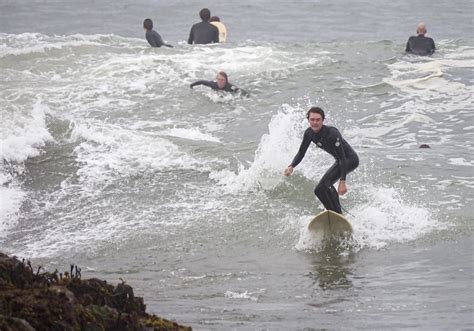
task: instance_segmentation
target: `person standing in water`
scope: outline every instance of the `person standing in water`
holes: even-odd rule
[[[204,7],[199,14],[202,21],[193,25],[190,31],[190,34],[188,40],[188,44],[200,44],[219,43],[219,33],[218,28],[213,25],[209,23],[210,15],[210,10]]]
[[[152,47],[159,47],[164,46],[168,47],[172,47],[174,46],[165,43],[162,39],[160,35],[154,30],[153,29],[153,23],[151,19],[148,18],[144,20],[143,25],[145,32],[146,30],[146,35],[145,35],[148,42]]]
[[[239,93],[243,96],[248,96],[249,94],[248,92],[242,89],[235,86],[228,81],[228,76],[225,72],[221,71],[216,75],[216,81],[212,81],[200,80],[195,82],[190,85],[190,88],[193,88],[194,86],[203,85],[211,88],[216,91],[224,91],[232,93]]]
[[[418,36],[411,36],[408,41],[406,47],[406,52],[411,53],[417,55],[432,55],[435,51],[435,44],[432,38],[424,36],[427,32],[425,23],[422,22],[418,24],[416,32]]]
[[[346,181],[346,175],[358,167],[359,163],[358,155],[341,135],[337,128],[324,125],[325,113],[320,107],[313,107],[307,111],[308,122],[310,127],[304,132],[303,139],[298,152],[289,166],[284,171],[284,176],[290,176],[293,172],[294,168],[302,161],[311,142],[315,143],[317,146],[333,156],[336,161],[325,173],[313,192],[322,203],[326,209],[342,214],[342,209],[339,200],[339,195],[343,195],[347,192]],[[337,192],[333,185],[339,179],[338,189]]]

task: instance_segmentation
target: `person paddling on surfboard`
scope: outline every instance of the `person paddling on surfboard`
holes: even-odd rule
[[[294,168],[302,161],[311,142],[315,143],[317,146],[333,156],[337,161],[329,168],[315,188],[314,192],[317,197],[322,203],[326,209],[342,214],[342,212],[338,194],[343,195],[348,191],[345,182],[347,174],[357,168],[359,164],[359,159],[356,153],[336,128],[324,125],[325,113],[320,107],[312,107],[307,113],[307,118],[310,126],[304,133],[302,142],[298,152],[289,166],[284,171],[284,176],[290,176],[293,172]],[[337,192],[333,185],[339,178],[339,183]]]
[[[212,81],[200,80],[190,84],[190,88],[200,85],[204,85],[211,88],[216,91],[224,91],[234,93],[239,93],[243,96],[249,96],[248,92],[229,83],[227,74],[221,70],[216,77],[216,81]]]

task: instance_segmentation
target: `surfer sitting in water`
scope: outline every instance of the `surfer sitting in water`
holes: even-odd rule
[[[143,25],[144,29],[146,32],[146,38],[150,45],[150,46],[155,47],[159,47],[164,46],[173,48],[172,47],[174,46],[164,43],[161,36],[154,30],[153,29],[153,23],[151,19],[147,18],[146,20],[145,18]]]
[[[242,89],[235,86],[228,82],[228,77],[226,73],[222,71],[218,73],[216,77],[216,81],[212,81],[200,80],[195,82],[190,85],[190,88],[194,88],[192,87],[199,85],[204,85],[209,87],[217,91],[224,91],[234,93],[239,93],[243,96],[248,96],[249,94],[248,92]]]
[[[188,44],[202,44],[219,43],[219,32],[218,28],[210,23],[209,22],[210,16],[211,18],[210,10],[204,7],[199,14],[202,21],[193,25],[191,28],[190,33],[188,40]]]
[[[432,38],[428,37],[424,37],[427,32],[427,30],[424,22],[418,24],[416,32],[418,36],[411,36],[408,41],[406,47],[406,52],[411,53],[417,55],[432,55],[435,51],[435,44]]]
[[[326,209],[342,214],[341,206],[339,200],[338,194],[343,195],[348,191],[345,182],[346,178],[346,174],[357,168],[359,161],[357,154],[343,138],[337,129],[323,124],[325,117],[324,111],[318,107],[312,107],[307,113],[307,118],[310,126],[304,133],[302,142],[298,152],[289,166],[284,171],[284,176],[290,176],[293,172],[294,168],[301,162],[311,142],[313,142],[319,147],[334,157],[336,161],[327,171],[323,176],[313,192],[322,203]],[[339,179],[338,191],[336,191],[333,185]]]

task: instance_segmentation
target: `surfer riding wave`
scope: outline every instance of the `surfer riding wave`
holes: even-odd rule
[[[303,139],[298,152],[289,166],[284,171],[284,176],[290,176],[293,172],[294,168],[302,161],[311,142],[315,143],[317,146],[333,156],[337,160],[325,173],[313,192],[322,203],[326,209],[342,214],[342,211],[338,195],[343,195],[347,192],[346,181],[346,175],[358,167],[359,163],[359,159],[357,154],[342,136],[337,128],[324,125],[325,113],[320,107],[312,107],[307,113],[307,118],[310,126],[304,133]],[[333,185],[339,179],[338,191]]]

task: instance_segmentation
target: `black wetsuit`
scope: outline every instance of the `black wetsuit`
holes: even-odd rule
[[[198,85],[204,85],[213,89],[213,90],[220,91],[224,91],[232,93],[239,93],[243,96],[248,96],[249,94],[248,92],[231,84],[228,81],[226,84],[222,89],[218,86],[217,82],[213,81],[200,80],[195,82],[190,85],[191,88]]]
[[[202,22],[194,24],[190,30],[190,34],[188,40],[188,44],[200,44],[219,43],[219,32],[217,27],[208,22]]]
[[[342,137],[339,131],[333,127],[323,125],[320,131],[317,133],[310,128],[305,131],[301,145],[298,152],[289,166],[295,167],[301,162],[311,142],[313,142],[319,147],[334,157],[336,161],[327,171],[323,176],[315,188],[314,192],[327,210],[331,210],[336,212],[342,214],[338,193],[333,185],[338,179],[345,180],[347,174],[355,169],[359,164],[359,160],[357,154],[352,148]]]
[[[428,37],[426,37],[423,35],[419,35],[417,36],[411,36],[408,41],[406,47],[406,52],[408,52],[417,55],[430,55],[434,53],[435,51],[435,44],[432,38]]]
[[[148,30],[147,32],[146,30],[146,38],[149,43],[152,47],[159,47],[164,46],[168,47],[172,47],[174,46],[164,43],[161,37],[156,31],[152,30]]]

